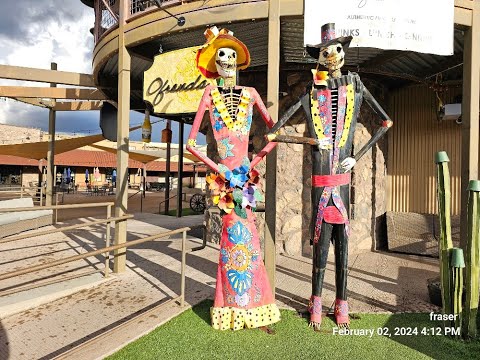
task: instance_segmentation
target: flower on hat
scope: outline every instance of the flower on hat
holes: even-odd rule
[[[207,78],[215,78],[219,77],[216,67],[216,61],[215,59],[217,50],[221,48],[230,48],[235,50],[237,55],[237,69],[242,70],[246,68],[250,65],[250,55],[246,45],[234,36],[232,32],[226,29],[217,30],[219,29],[215,26],[206,30],[204,34],[207,40],[205,44],[198,50],[196,60],[197,69]]]

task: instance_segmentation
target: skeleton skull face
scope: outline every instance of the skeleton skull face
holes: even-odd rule
[[[237,56],[236,51],[230,48],[218,48],[216,55],[216,67],[217,71],[221,77],[226,78],[230,78],[236,75]]]
[[[322,47],[320,50],[318,62],[321,65],[327,68],[331,72],[340,69],[344,64],[345,53],[342,44],[336,43],[326,47]]]

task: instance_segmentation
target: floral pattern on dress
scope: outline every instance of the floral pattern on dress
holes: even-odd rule
[[[230,294],[235,296],[235,301],[238,306],[243,307],[247,306],[250,302],[250,297],[247,293],[252,286],[253,280],[253,275],[252,270],[257,267],[253,265],[258,259],[258,251],[254,249],[252,242],[252,235],[248,229],[241,221],[237,221],[232,226],[227,228],[228,240],[233,246],[224,247],[221,252],[221,257],[222,265],[226,272],[227,278],[230,285],[235,294]]]
[[[231,152],[234,147],[234,145],[230,143],[228,138],[224,138],[217,142],[217,145],[218,153],[221,159],[224,160],[228,157],[233,157],[235,153]]]

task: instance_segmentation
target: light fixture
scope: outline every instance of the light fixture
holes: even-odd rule
[[[184,26],[186,21],[185,17],[182,16],[178,17],[168,11],[162,7],[164,0],[154,0],[154,1],[158,8],[162,9],[164,11],[169,15],[173,17],[177,20],[177,25],[181,27],[182,26]]]

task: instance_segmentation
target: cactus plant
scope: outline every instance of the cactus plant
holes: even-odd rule
[[[477,331],[477,326],[476,321],[479,298],[480,251],[479,243],[480,237],[480,181],[476,180],[472,180],[469,184],[468,213],[468,231],[466,249],[466,274],[465,278],[466,292],[466,298],[463,327],[463,336],[472,338],[476,337]]]
[[[451,206],[450,179],[448,164],[449,160],[447,153],[443,151],[436,153],[435,160],[437,166],[437,182],[438,204],[438,208],[440,228],[439,253],[440,263],[440,271],[442,298],[442,309],[444,314],[451,314],[452,308],[451,296],[452,292],[452,279],[450,273],[450,262],[449,253],[453,246],[451,235],[451,225],[450,210]]]
[[[448,323],[448,327],[461,328],[462,322],[462,306],[463,284],[463,268],[465,268],[465,264],[464,259],[463,250],[459,248],[452,248],[450,251],[451,285],[451,302],[452,308],[448,313],[456,315],[454,321],[453,319],[449,325]]]

